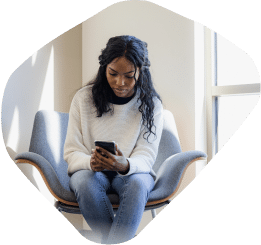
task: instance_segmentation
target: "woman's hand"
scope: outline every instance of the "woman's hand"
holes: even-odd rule
[[[91,159],[90,161],[91,169],[95,172],[103,171],[104,169],[101,165],[96,162],[94,156],[94,150],[92,150]]]
[[[105,169],[113,171],[117,171],[121,173],[122,174],[126,174],[129,170],[129,163],[128,161],[122,152],[116,144],[116,155],[112,154],[106,150],[100,147],[96,146],[96,148],[93,154],[94,154],[94,160],[97,165],[98,166]],[[99,152],[100,150],[100,154]]]

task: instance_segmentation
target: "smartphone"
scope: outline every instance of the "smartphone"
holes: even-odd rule
[[[106,150],[115,155],[116,153],[116,148],[115,141],[95,141],[95,146],[97,146],[101,147]]]

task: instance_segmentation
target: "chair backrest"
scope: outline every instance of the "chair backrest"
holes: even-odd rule
[[[30,144],[29,151],[36,153],[44,157],[52,166],[57,175],[58,178],[62,185],[65,189],[69,190],[69,177],[67,173],[68,164],[66,162],[63,157],[64,151],[64,146],[67,130],[69,114],[60,112],[52,111],[41,110],[36,113],[34,123],[32,135]],[[160,142],[158,154],[156,161],[153,168],[156,173],[161,165],[168,157],[181,151],[178,134],[175,123],[173,115],[170,111],[164,110],[164,123],[162,135]]]
[[[163,129],[161,138],[159,146],[158,153],[155,163],[153,166],[153,170],[154,170],[156,174],[162,163],[169,157],[174,154],[178,153],[182,151],[181,148],[178,133],[173,115],[170,111],[166,110],[164,110],[164,116]]]
[[[66,162],[63,157],[64,151],[64,145],[67,131],[69,115],[68,113],[65,113],[53,111],[42,110],[37,112],[35,116],[34,123],[31,140],[30,144],[29,151],[36,153],[44,157],[52,166],[60,182],[65,189],[69,190],[69,181],[70,179],[67,173],[68,164]]]

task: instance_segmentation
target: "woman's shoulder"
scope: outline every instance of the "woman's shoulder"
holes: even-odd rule
[[[85,86],[81,88],[75,93],[74,98],[76,100],[81,100],[79,101],[85,100],[91,96],[92,92],[92,86],[90,85],[85,85]]]
[[[83,106],[90,105],[92,104],[92,98],[91,100],[92,90],[90,85],[86,85],[78,90],[75,94],[72,100],[71,107],[79,108]]]
[[[83,97],[87,95],[91,94],[92,90],[92,85],[85,85],[76,92],[75,96],[82,97]]]
[[[159,113],[163,112],[163,107],[161,99],[160,99],[156,96],[155,95],[152,99],[154,104],[154,113]],[[141,103],[139,91],[138,90],[134,98],[135,103],[136,101],[136,105],[137,111]]]
[[[154,101],[154,106],[155,110],[159,110],[162,111],[163,109],[162,101],[156,96],[155,95],[153,99]]]

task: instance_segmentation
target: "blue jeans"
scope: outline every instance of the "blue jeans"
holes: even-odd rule
[[[88,170],[81,170],[76,172],[71,176],[70,183],[70,188],[75,194],[82,214],[88,224],[94,232],[102,237],[102,243],[113,244],[127,241],[134,237],[139,225],[150,193],[154,186],[154,180],[150,174],[134,174],[127,176],[118,175],[116,172],[112,171],[95,172]],[[115,217],[112,206],[106,193],[113,193],[113,192],[119,195],[120,204]]]

